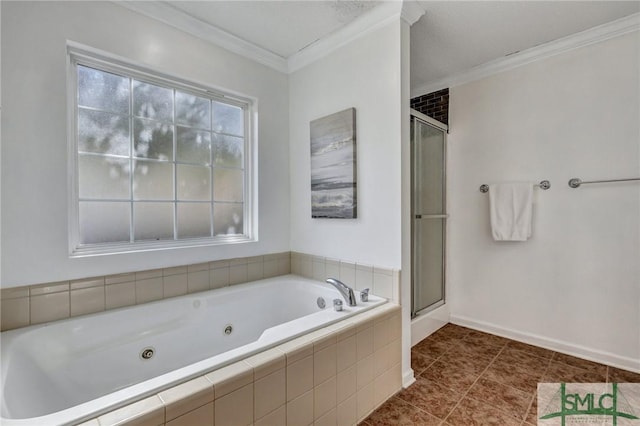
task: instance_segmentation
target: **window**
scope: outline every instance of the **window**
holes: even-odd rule
[[[75,196],[72,207],[72,251],[78,254],[94,252],[113,252],[187,245],[210,244],[251,240],[252,217],[251,206],[251,102],[141,70],[73,54],[70,55],[73,85],[73,164],[75,169],[72,192]]]

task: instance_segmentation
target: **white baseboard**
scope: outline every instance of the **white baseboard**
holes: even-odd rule
[[[493,324],[458,315],[450,315],[450,321],[454,324],[493,334],[558,352],[582,358],[638,373],[640,373],[640,360],[624,357],[607,352],[597,350],[542,336],[510,329]]]
[[[414,372],[410,367],[408,370],[403,373],[402,382],[403,389],[408,387],[416,381],[416,380],[414,376]]]
[[[411,345],[412,347],[425,338],[447,324],[450,320],[450,313],[448,305],[445,304],[427,313],[418,316],[411,320]]]

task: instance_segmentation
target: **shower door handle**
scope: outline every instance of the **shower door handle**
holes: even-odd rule
[[[445,219],[450,215],[446,214],[424,215],[421,214],[416,214],[415,217],[415,219]]]

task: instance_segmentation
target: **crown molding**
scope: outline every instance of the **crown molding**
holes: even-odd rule
[[[636,13],[602,25],[537,46],[497,59],[456,74],[421,85],[411,90],[411,97],[421,96],[441,89],[454,87],[484,78],[488,76],[513,69],[530,63],[546,59],[559,54],[600,42],[632,32],[640,30],[640,13]]]
[[[426,12],[424,8],[419,4],[417,0],[403,0],[403,4],[401,14],[401,18],[410,26],[419,20]]]
[[[348,24],[336,31],[320,39],[296,53],[290,56],[288,60],[288,70],[290,73],[298,70],[331,53],[341,47],[369,33],[385,26],[395,19],[399,19],[401,15],[403,2],[397,0],[393,1],[386,1],[360,16]]]
[[[165,2],[159,1],[122,1],[112,0],[116,4],[147,16],[221,47],[239,55],[250,59],[284,73],[288,72],[287,60],[272,52],[240,38],[205,22],[182,11]]]

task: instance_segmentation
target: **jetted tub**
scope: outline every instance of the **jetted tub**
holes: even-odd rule
[[[333,311],[333,299],[343,299],[338,291],[330,285],[296,276],[288,275],[224,288],[1,333],[2,398],[0,425],[52,425],[77,423],[159,391],[265,350],[291,339],[385,303],[384,299],[371,295],[368,302],[360,302],[357,290],[358,307],[345,306],[342,312]],[[319,298],[325,303],[325,308],[319,308]]]

